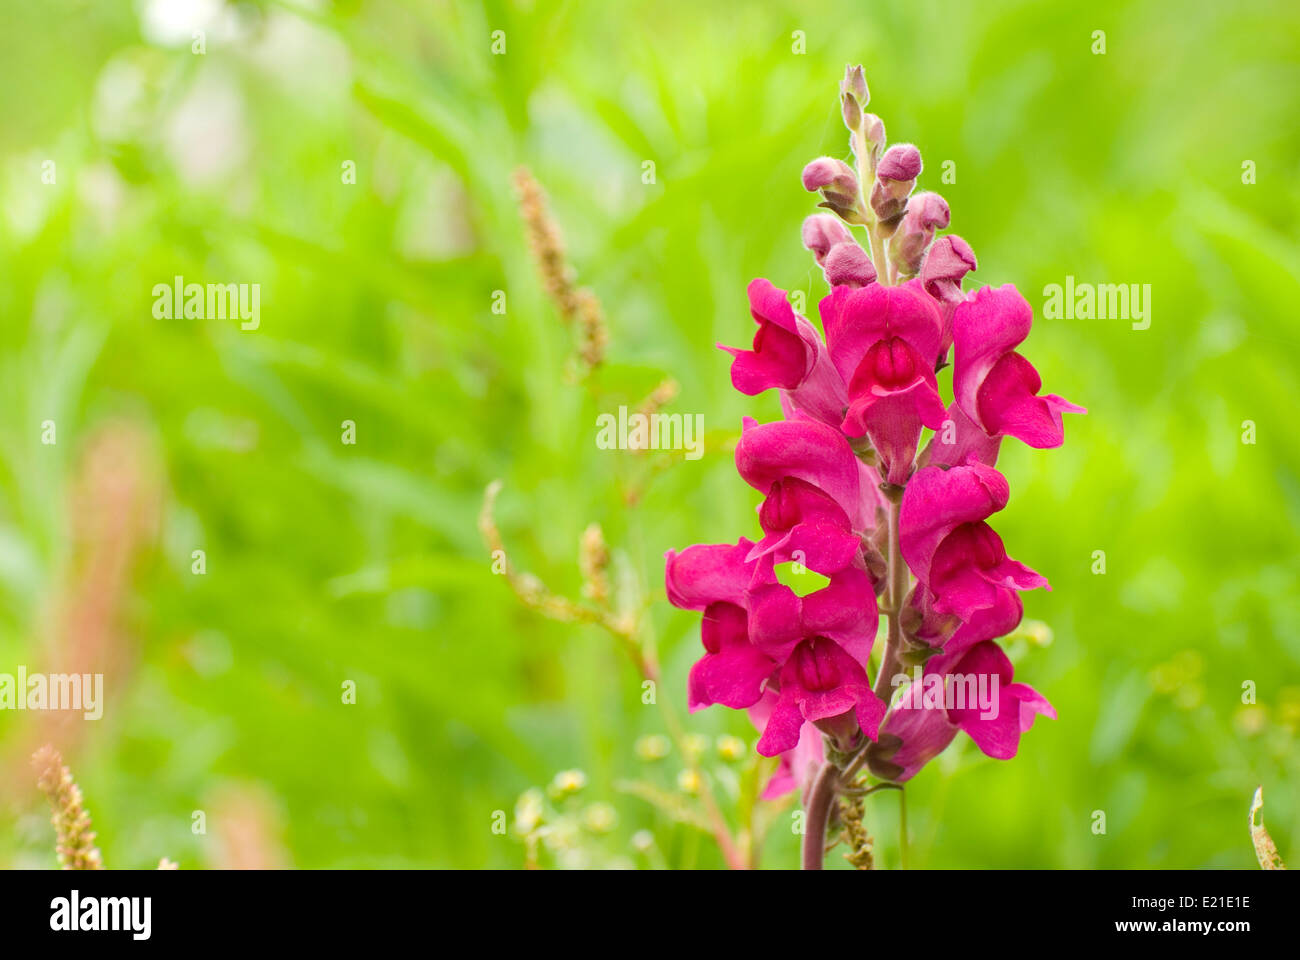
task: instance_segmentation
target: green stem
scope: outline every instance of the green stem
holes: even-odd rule
[[[870,193],[875,177],[874,165],[870,162],[871,148],[861,128],[853,133],[853,141],[861,200],[866,216],[873,219],[866,226],[869,237],[869,249],[879,284],[890,284],[889,272],[884,240],[879,235],[870,202]]]
[[[900,867],[904,870],[908,869],[908,836],[905,795],[905,791],[900,785],[899,790],[899,813],[900,823],[899,832],[900,854]]]

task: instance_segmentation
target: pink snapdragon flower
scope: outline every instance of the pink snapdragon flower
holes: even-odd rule
[[[1021,593],[1049,585],[1043,576],[1011,557],[987,520],[1007,505],[1010,487],[995,467],[1005,435],[1042,449],[1063,443],[1062,414],[1084,409],[1040,390],[1039,374],[1017,350],[1029,332],[1032,311],[1012,285],[966,292],[962,284],[978,262],[968,242],[946,230],[953,212],[938,194],[914,191],[924,167],[919,149],[907,144],[885,147],[884,121],[864,110],[870,97],[860,68],[849,68],[838,94],[857,163],[822,156],[804,167],[801,185],[822,197],[822,211],[805,219],[800,236],[831,288],[818,304],[822,330],[794,310],[784,292],[761,277],[748,285],[749,312],[757,327],[750,349],[730,347],[732,385],[748,396],[777,390],[784,420],[762,424],[746,417],[735,452],[735,469],[758,494],[756,541],[694,546],[666,555],[665,586],[674,606],[701,612],[703,654],[689,673],[690,709],[715,704],[747,710],[760,733],[758,752],[782,758],[765,798],[802,787],[810,828],[804,844],[804,866],[820,866],[831,804],[865,763],[873,775],[897,783],[908,780],[964,730],[987,756],[1007,760],[1038,715],[1056,716],[1046,698],[1014,679],[1011,663],[995,641],[1016,629],[1025,611]],[[822,588],[800,596],[777,575],[789,563],[827,578]],[[892,618],[874,683],[869,675],[881,608]],[[947,690],[973,681],[988,694],[977,703],[948,699]],[[953,401],[945,406],[937,380],[952,353]],[[907,665],[918,663],[921,678],[887,703]]]
[[[804,722],[811,722],[824,732],[848,742],[859,727],[870,739],[875,739],[880,721],[885,714],[885,704],[873,693],[863,666],[832,640],[815,636],[798,644],[781,669],[779,679],[779,695],[757,747],[758,752],[766,756],[775,756],[797,747]]]
[[[670,602],[679,608],[702,611],[701,637],[706,653],[691,670],[688,686],[688,706],[692,712],[717,702],[739,710],[751,706],[762,694],[764,683],[778,665],[751,642],[749,637],[748,588],[757,565],[745,559],[754,544],[742,537],[736,545],[694,545],[681,552],[669,551],[666,557],[665,584]]]
[[[956,355],[954,386],[955,399],[967,416],[990,436],[1013,435],[1034,448],[1059,447],[1064,441],[1062,412],[1083,413],[1087,410],[1052,394],[1037,396],[1042,381],[1034,367],[1013,349],[1027,337],[1032,321],[1031,307],[1015,288],[1010,284],[997,288],[984,287],[954,309],[953,326]]]
[[[1008,593],[1048,586],[1047,580],[1028,567],[1008,557],[1001,540],[984,520],[1005,507],[1010,493],[1005,479],[998,471],[977,461],[948,469],[931,465],[917,472],[906,487],[900,511],[900,546],[904,559],[925,589],[925,599],[938,614],[950,613],[967,622],[978,611],[1009,603]]]
[[[1029,730],[1038,714],[1055,719],[1055,710],[1043,696],[1026,684],[1012,682],[1014,675],[1012,664],[998,645],[986,639],[965,650],[936,656],[926,663],[920,681],[911,683],[890,709],[879,730],[878,741],[867,748],[868,766],[878,777],[893,782],[904,783],[949,745],[959,731],[966,732],[986,756],[1006,760],[1017,755],[1021,734]],[[996,690],[996,699],[988,712],[970,703],[964,692],[977,689]],[[960,689],[964,697],[954,705],[953,690]]]
[[[931,298],[917,284],[892,287],[875,284],[855,290],[837,286],[821,305],[832,364],[848,387],[848,406],[841,427],[849,437],[868,436],[879,455],[885,480],[900,485],[907,482],[923,426],[939,429],[947,414],[939,395],[934,369],[943,332],[941,313]]]
[[[750,350],[718,345],[734,357],[731,372],[732,385],[742,393],[752,396],[774,388],[787,392],[794,405],[807,411],[813,418],[828,419],[837,417],[847,401],[844,386],[831,364],[823,341],[811,323],[794,312],[785,293],[763,278],[750,283],[748,290],[751,314],[758,325]]]

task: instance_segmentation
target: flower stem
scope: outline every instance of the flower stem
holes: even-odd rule
[[[877,675],[874,693],[888,705],[893,695],[892,679],[898,673],[900,665],[899,659],[902,639],[901,614],[909,583],[909,571],[901,555],[899,532],[899,519],[901,499],[901,489],[889,496],[890,503],[888,515],[888,607],[886,611],[889,619],[889,624],[885,650]]]
[[[806,806],[805,830],[802,849],[802,870],[823,870],[826,847],[826,834],[830,811],[835,799],[841,771],[834,763],[828,761],[821,768],[812,784]]]
[[[877,275],[877,282],[886,285],[890,284],[888,262],[885,255],[885,242],[878,232],[878,222],[875,218],[870,203],[870,193],[875,177],[874,165],[871,160],[871,144],[867,141],[864,131],[861,127],[853,133],[853,148],[855,154],[859,186],[863,209],[870,220],[866,226],[869,237],[869,250]]]
[[[899,833],[900,855],[900,868],[904,870],[908,869],[908,837],[905,795],[905,791],[900,785],[899,790]]]

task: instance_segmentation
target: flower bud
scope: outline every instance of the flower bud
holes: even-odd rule
[[[805,189],[810,192],[822,191],[829,200],[832,194],[850,201],[858,189],[857,176],[851,167],[843,161],[829,157],[822,157],[808,163],[802,171],[802,183]]]
[[[922,169],[921,155],[915,146],[908,144],[893,145],[883,154],[876,168],[876,181],[873,187],[870,200],[873,211],[882,222],[898,220],[906,208],[908,196],[914,188],[916,180]]]
[[[868,158],[873,170],[880,160],[886,141],[885,127],[882,119],[874,114],[867,113],[862,116],[862,134],[868,145],[870,155]]]
[[[820,192],[825,200],[819,206],[830,209],[848,223],[862,223],[866,221],[865,210],[862,205],[858,179],[852,168],[842,161],[834,158],[822,157],[807,164],[802,173],[803,187],[810,192]]]
[[[842,115],[846,127],[851,131],[856,132],[861,128],[863,114],[858,102],[849,92],[841,93],[841,101]]]
[[[824,734],[833,740],[837,748],[845,752],[852,750],[861,733],[859,723],[853,711],[851,710],[839,715],[814,721],[814,725]]]
[[[832,286],[864,287],[877,279],[877,272],[868,253],[855,242],[850,240],[834,245],[829,251],[822,264],[826,280]]]
[[[804,247],[812,252],[818,265],[823,267],[825,258],[831,248],[840,243],[853,241],[852,235],[848,228],[837,218],[828,214],[818,214],[807,217],[802,226],[802,240]]]
[[[855,66],[846,66],[845,75],[840,88],[842,93],[852,95],[860,106],[866,106],[870,99],[869,90],[865,79],[864,70],[860,64]]]
[[[959,236],[950,234],[940,238],[931,245],[925,256],[921,271],[921,280],[927,292],[936,299],[942,301],[955,301],[961,298],[961,284],[965,274],[977,268],[977,260],[968,243]]]
[[[845,76],[840,85],[842,114],[846,127],[855,134],[861,129],[863,118],[862,108],[869,104],[869,94],[862,66],[846,66]]]
[[[949,225],[950,215],[948,204],[940,195],[930,192],[922,192],[911,198],[902,221],[890,244],[890,256],[898,268],[900,275],[913,276],[919,272],[924,253],[933,240],[936,230],[945,228]]]
[[[977,260],[970,246],[959,236],[949,234],[935,240],[925,254],[920,273],[921,282],[927,293],[940,303],[944,322],[939,359],[940,364],[946,363],[948,351],[953,341],[953,312],[963,298],[961,287],[965,274],[977,268]]]

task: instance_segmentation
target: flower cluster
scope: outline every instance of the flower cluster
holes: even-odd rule
[[[1046,698],[1013,679],[1011,663],[995,641],[1017,627],[1023,613],[1019,592],[1048,586],[1044,577],[1010,557],[988,520],[1008,503],[1008,481],[994,468],[1003,437],[1012,436],[1037,449],[1063,443],[1062,413],[1084,410],[1040,389],[1039,374],[1017,350],[1031,329],[1031,307],[1013,286],[963,290],[977,259],[961,237],[935,234],[949,225],[949,206],[938,194],[914,191],[923,163],[914,145],[885,146],[884,123],[863,109],[870,98],[859,66],[847,71],[840,95],[856,164],[825,157],[807,164],[801,181],[828,212],[807,218],[801,234],[831,288],[819,305],[822,332],[794,310],[785,292],[763,278],[749,284],[748,299],[756,329],[750,349],[730,347],[732,384],[747,396],[777,389],[785,419],[764,425],[746,418],[734,458],[741,477],[765,497],[758,510],[760,539],[667,552],[665,587],[674,606],[702,612],[703,656],[690,672],[690,709],[716,704],[747,710],[761,733],[757,751],[783,760],[768,796],[806,785],[826,760],[855,769],[863,762],[882,781],[905,782],[964,730],[989,757],[1009,758],[1037,714],[1055,715]],[[783,564],[820,574],[820,588],[802,595],[781,580]],[[868,674],[881,612],[890,620],[874,684]],[[952,401],[944,403],[937,374],[951,365]],[[853,227],[865,228],[867,246],[860,244]]]

